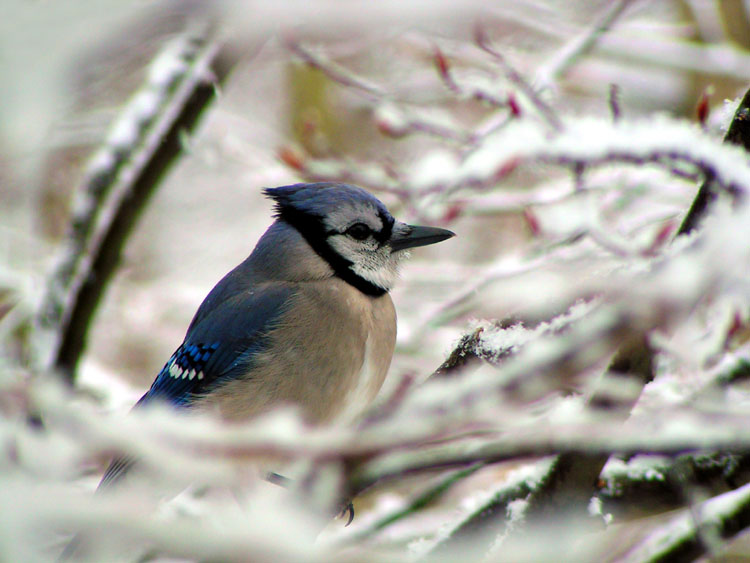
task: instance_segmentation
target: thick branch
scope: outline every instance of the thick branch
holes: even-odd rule
[[[618,561],[631,562],[668,562],[691,561],[703,555],[712,554],[721,544],[721,540],[732,538],[750,525],[750,484],[714,498],[698,506],[690,513],[686,512],[675,518],[671,522],[655,531]]]
[[[699,454],[681,457],[676,465],[680,467],[680,472],[690,476],[689,482],[685,484],[679,482],[673,474],[675,464],[673,460],[650,456],[638,456],[626,463],[618,460],[610,462],[602,474],[603,487],[597,496],[601,501],[601,513],[614,515],[619,521],[671,511],[685,505],[686,498],[683,493],[685,486],[708,496],[713,496],[727,492],[748,482],[750,475],[750,457],[730,454]]]
[[[58,266],[50,280],[47,295],[38,317],[41,326],[48,336],[48,367],[59,370],[72,380],[85,344],[87,332],[94,313],[119,262],[124,245],[146,203],[170,168],[184,153],[184,134],[194,131],[201,115],[216,97],[216,85],[224,79],[233,65],[229,52],[208,39],[206,30],[199,34],[187,33],[168,45],[154,62],[147,82],[124,111],[106,143],[94,157],[74,210],[70,232]]]

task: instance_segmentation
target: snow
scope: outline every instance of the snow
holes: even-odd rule
[[[739,147],[718,144],[697,125],[663,115],[655,115],[646,120],[622,120],[615,124],[606,119],[581,117],[565,121],[565,127],[562,133],[550,139],[542,129],[528,121],[517,121],[490,137],[466,159],[458,171],[457,183],[470,183],[492,177],[509,162],[516,160],[600,164],[608,162],[633,162],[638,160],[649,162],[660,158],[710,167],[725,185],[750,186],[750,175],[745,154]]]

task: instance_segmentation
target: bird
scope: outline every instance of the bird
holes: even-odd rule
[[[181,409],[212,413],[229,422],[242,422],[282,405],[295,405],[308,423],[315,425],[352,421],[372,402],[385,380],[396,343],[396,311],[389,293],[397,279],[400,265],[410,249],[438,243],[456,235],[451,231],[435,227],[410,225],[395,219],[381,201],[361,187],[340,183],[300,183],[263,190],[273,202],[275,220],[260,238],[251,254],[217,283],[198,308],[181,343],[133,409],[160,402]],[[96,491],[103,492],[120,483],[136,462],[131,456],[118,456],[110,463]],[[85,549],[86,539],[78,533],[67,544],[58,561],[68,561]],[[289,479],[271,472],[272,482],[281,484]],[[350,521],[354,510],[349,503]]]
[[[218,282],[198,308],[179,347],[168,360],[135,408],[159,402],[200,412],[210,412],[229,422],[242,422],[282,405],[295,405],[308,423],[315,425],[352,421],[374,400],[386,377],[396,344],[396,311],[389,293],[397,279],[400,265],[410,249],[438,243],[456,235],[451,231],[435,227],[410,225],[395,219],[381,201],[361,187],[342,183],[300,183],[262,190],[274,203],[274,221],[261,237],[250,255]],[[117,482],[135,462],[123,456],[112,461],[100,483],[100,490]]]

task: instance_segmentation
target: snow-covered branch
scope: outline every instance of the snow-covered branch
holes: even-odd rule
[[[232,65],[220,45],[211,38],[210,26],[206,24],[188,30],[168,44],[151,65],[146,81],[117,119],[105,143],[92,158],[73,208],[69,232],[38,315],[39,324],[46,337],[40,346],[44,367],[61,371],[73,380],[75,369],[85,346],[86,335],[94,312],[119,259],[123,247],[138,215],[164,172],[184,151],[184,135],[194,128],[202,111],[215,99],[215,88],[227,75]]]

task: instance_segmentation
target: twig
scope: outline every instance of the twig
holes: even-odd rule
[[[526,516],[527,524],[521,533],[527,533],[536,526],[542,525],[551,514],[559,514],[562,508],[583,514],[592,495],[599,475],[609,457],[608,453],[577,452],[567,451],[559,456],[557,462],[552,465],[546,479],[529,496]],[[631,398],[623,402],[622,397],[615,404],[605,393],[608,385],[599,385],[599,391],[590,398],[589,403],[592,407],[608,410],[617,405],[622,421],[628,415],[630,408],[635,402],[642,387],[653,378],[653,353],[645,338],[633,338],[619,350],[607,372],[607,377],[624,378],[633,381]],[[748,111],[739,109],[731,128],[735,142],[750,145],[750,135],[744,137],[738,130],[747,132],[749,127],[745,117]],[[504,519],[504,512],[488,506],[497,517],[487,519],[472,534],[481,533],[481,529],[497,529],[500,519]],[[705,205],[695,211],[695,220],[704,214],[706,210]],[[740,106],[746,108],[750,102],[750,90]],[[710,168],[703,164],[704,172],[708,177]],[[446,544],[454,542],[451,538]],[[670,159],[676,155],[670,154]]]
[[[527,526],[515,531],[515,535],[532,532],[528,529],[545,524],[549,519],[563,514],[583,512],[587,506],[593,492],[597,478],[610,454],[587,451],[565,451],[553,459],[540,482],[528,492],[526,514]],[[482,508],[482,518],[477,518],[469,527],[461,529],[445,541],[444,549],[453,549],[457,543],[466,541],[468,535],[472,541],[483,541],[488,547],[494,538],[504,530],[505,512],[504,508],[513,498],[495,499]],[[624,404],[621,397],[617,404],[621,418],[625,416],[637,398],[637,393],[629,403]],[[601,404],[601,397],[595,395],[589,402],[592,406],[597,398]],[[651,376],[650,370],[639,375],[645,379]],[[635,377],[626,373],[621,376],[631,378]],[[600,391],[607,388],[603,385],[599,385]]]
[[[478,137],[475,133],[450,126],[410,110],[403,103],[397,106],[392,96],[381,87],[359,76],[321,54],[303,45],[289,35],[285,42],[288,49],[296,55],[306,64],[318,70],[334,82],[357,92],[369,101],[375,108],[374,114],[376,125],[383,134],[397,138],[416,133],[425,134],[435,138],[462,146],[476,143]],[[315,179],[314,174],[308,173],[308,179]],[[327,180],[332,180],[329,174],[323,173]],[[488,101],[502,103],[498,100],[490,100],[488,95]]]
[[[619,521],[671,511],[684,505],[684,499],[675,483],[669,476],[673,463],[671,459],[649,456],[638,456],[628,462],[610,461],[601,476],[603,486],[596,496],[602,501],[602,512],[613,514]],[[712,495],[722,494],[747,483],[750,472],[750,457],[731,454],[699,454],[683,456],[681,463],[689,465],[691,476],[689,485]]]
[[[627,518],[633,515],[653,514],[675,509],[685,504],[673,479],[668,478],[672,464],[669,460],[640,456],[626,463],[616,461],[607,467],[601,477],[604,485],[597,496],[602,502],[604,512],[614,513],[621,518]],[[688,488],[695,487],[715,495],[737,488],[750,480],[750,456],[733,453],[722,453],[709,455],[685,456],[681,463],[683,467],[688,466],[690,478],[686,484]],[[732,384],[746,380],[750,374],[750,361],[747,357],[748,348],[746,346],[743,354],[738,355],[739,351],[735,351],[728,360],[718,365],[708,384],[694,393],[688,394],[682,402],[686,405],[699,405],[702,397],[713,396]]]
[[[594,491],[596,481],[608,458],[608,454],[594,455],[583,452],[568,452],[560,459],[566,462],[555,466],[547,482],[551,486],[541,488],[532,493],[530,503],[534,506],[527,511],[527,530],[545,520],[549,514],[550,508],[559,503],[559,499],[575,499],[572,506],[568,503],[567,509],[583,514]],[[653,362],[654,353],[645,335],[640,338],[631,340],[619,349],[605,375],[608,377],[625,378],[632,382],[631,388],[632,398],[629,404],[634,406],[641,389],[654,377]],[[708,202],[700,207],[695,204],[701,197],[700,191],[689,213],[695,223],[706,213]],[[612,404],[606,396],[595,394],[588,402],[594,407],[608,409]],[[623,420],[628,416],[630,408],[620,408],[620,412]],[[750,102],[750,90],[740,107]],[[750,129],[743,123],[742,132],[750,133]],[[676,236],[684,234],[686,230],[681,229]],[[750,146],[750,136],[745,139]],[[732,126],[738,120],[736,114]],[[619,406],[628,407],[628,402]],[[606,390],[606,386],[600,386],[601,390]]]
[[[378,102],[386,97],[386,92],[377,85],[370,82],[356,75],[345,68],[335,63],[326,57],[304,46],[290,35],[285,38],[285,44],[289,50],[295,54],[304,62],[308,65],[320,71],[333,81],[347,87],[352,88],[368,99],[373,102]]]
[[[737,184],[733,179],[725,177],[715,166],[713,162],[697,158],[685,151],[673,150],[657,150],[640,154],[635,154],[624,151],[612,150],[600,156],[583,159],[560,154],[556,155],[548,155],[540,154],[536,161],[542,163],[569,167],[574,170],[582,165],[586,168],[597,167],[615,163],[621,163],[637,165],[652,164],[660,165],[670,172],[680,171],[675,167],[679,164],[686,164],[692,166],[704,176],[714,182],[717,186],[734,197],[741,195],[749,187]],[[684,173],[674,174],[683,177]],[[692,178],[693,174],[686,177]]]
[[[529,99],[552,128],[554,130],[560,132],[563,128],[563,124],[549,105],[540,98],[538,94],[534,89],[526,80],[513,66],[509,64],[504,56],[492,46],[482,26],[478,24],[475,30],[475,40],[478,46],[491,55],[501,67],[503,71],[510,81],[523,92],[524,95]]]
[[[485,466],[482,461],[463,469],[451,472],[446,476],[442,477],[439,481],[411,499],[405,506],[382,517],[368,527],[345,539],[347,543],[359,542],[376,534],[391,525],[417,512],[442,497],[451,487],[467,478]]]
[[[693,231],[707,212],[708,208],[718,195],[716,191],[716,175],[707,173],[705,181],[700,187],[697,195],[693,202],[678,231],[678,235],[687,234]],[[750,90],[748,90],[743,98],[736,111],[723,142],[741,146],[750,154]]]
[[[197,34],[193,31],[184,34],[166,47],[153,64],[146,84],[125,109],[104,146],[93,159],[75,207],[69,235],[57,267],[50,279],[46,297],[38,315],[39,325],[47,335],[47,366],[63,372],[70,381],[75,377],[75,370],[84,348],[89,324],[120,259],[121,252],[139,214],[169,168],[184,152],[183,133],[193,131],[202,113],[216,97],[216,85],[226,77],[233,63],[229,51],[208,39],[205,28]]]
[[[514,103],[510,97],[502,98],[492,91],[478,86],[475,84],[468,89],[464,86],[455,80],[449,60],[439,48],[435,47],[434,52],[434,57],[436,68],[441,79],[448,89],[452,91],[456,95],[475,100],[496,108],[510,108],[512,112]]]
[[[697,522],[692,514],[685,513],[675,518],[666,525],[649,534],[647,538],[617,561],[638,562],[648,561],[652,563],[663,562],[691,561],[714,551],[714,545],[706,545],[705,534],[709,532],[723,539],[730,539],[750,526],[750,483],[736,490],[716,497],[696,507]]]
[[[623,12],[634,0],[614,0],[586,31],[576,37],[558,50],[556,56],[539,70],[536,82],[546,88],[563,74],[594,46],[600,37],[608,31]]]
[[[731,451],[740,454],[750,452],[750,442],[740,414],[719,418],[713,413],[683,417],[679,421],[696,431],[677,434],[669,430],[674,428],[674,420],[687,413],[674,411],[662,420],[663,431],[653,427],[648,434],[632,428],[624,429],[620,417],[612,413],[606,420],[594,415],[573,425],[559,426],[553,429],[523,431],[519,429],[502,436],[480,440],[473,439],[467,444],[460,442],[443,443],[417,449],[391,450],[355,465],[350,481],[351,492],[358,493],[377,483],[427,471],[460,467],[479,462],[489,463],[555,455],[570,455],[563,470],[555,464],[556,472],[567,473],[589,492],[580,496],[587,503],[595,492],[598,473],[591,481],[576,463],[582,458],[607,458],[614,454],[622,455],[653,454],[677,456],[692,452],[711,451]],[[565,483],[565,479],[544,493],[557,495]]]
[[[429,552],[429,556],[442,560],[454,560],[459,559],[468,546],[477,545],[485,546],[493,543],[493,538],[503,534],[507,528],[507,514],[510,504],[515,501],[527,497],[534,488],[539,485],[537,477],[546,473],[550,462],[550,457],[534,462],[531,472],[525,471],[514,480],[510,474],[507,481],[492,496],[489,501],[482,504],[454,527],[449,534],[434,544]]]
[[[608,100],[611,114],[613,122],[618,122],[621,116],[620,99],[620,87],[616,84],[611,84],[609,89],[609,93]]]

